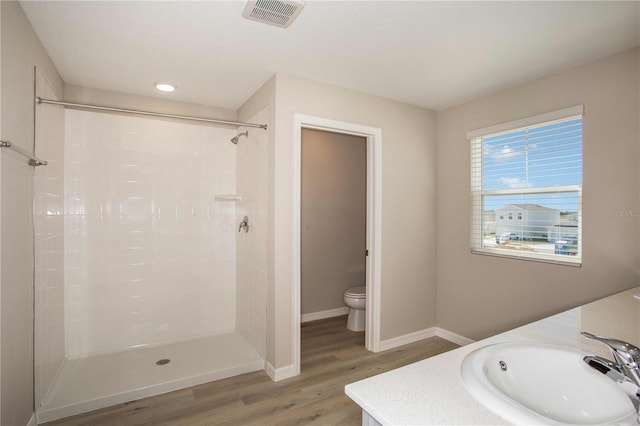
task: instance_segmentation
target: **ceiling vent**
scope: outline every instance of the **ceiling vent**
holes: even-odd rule
[[[294,20],[299,14],[305,5],[304,1],[298,0],[250,0],[245,7],[243,14],[244,18],[283,28],[289,27]]]

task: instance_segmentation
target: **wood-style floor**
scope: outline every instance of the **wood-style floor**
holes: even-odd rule
[[[344,385],[454,349],[457,345],[436,337],[375,354],[364,349],[364,333],[346,331],[346,317],[342,316],[303,324],[302,328],[301,365],[302,375],[274,383],[263,371],[250,373],[86,413],[49,423],[47,425],[296,425],[361,425],[361,414],[359,407],[344,394]]]

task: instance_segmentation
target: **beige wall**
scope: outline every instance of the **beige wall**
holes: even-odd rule
[[[638,241],[639,175],[638,114],[638,49],[551,76],[454,108],[438,113],[438,261],[438,326],[473,339],[479,339],[583,303],[638,285],[639,263]],[[465,139],[467,131],[563,108],[584,103],[583,148],[583,267],[563,266],[469,254],[469,201],[469,142]],[[630,215],[610,216],[611,211],[631,211]]]
[[[267,360],[276,368],[289,366],[293,363],[292,333],[294,333],[292,319],[292,215],[294,114],[298,113],[359,124],[382,129],[382,245],[381,336],[383,340],[421,330],[435,325],[435,303],[436,169],[435,113],[424,109],[361,93],[285,75],[278,75],[268,83],[240,110],[240,119],[259,106],[272,103],[275,123],[270,129],[270,208],[272,224],[269,241],[270,249],[268,328]]]
[[[366,212],[367,162],[366,138],[311,129],[302,129],[301,169],[301,314],[307,314],[344,307],[343,292],[350,287],[365,285]]]
[[[33,234],[31,226],[32,188],[33,171],[25,159],[3,149],[0,154],[1,182],[1,246],[2,256],[0,268],[1,302],[1,395],[1,424],[6,425],[22,425],[28,422],[33,412],[33,353],[32,349],[33,329]],[[62,81],[32,29],[19,4],[12,1],[2,1],[1,6],[1,61],[2,71],[1,104],[2,140],[8,140],[25,149],[32,150],[34,141],[34,66],[38,67],[45,76],[58,96],[62,97]]]

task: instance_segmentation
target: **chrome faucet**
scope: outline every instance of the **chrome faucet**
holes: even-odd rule
[[[610,348],[613,358],[613,362],[598,356],[588,356],[584,358],[584,361],[591,366],[609,377],[619,382],[627,380],[640,388],[640,349],[632,344],[612,338],[597,336],[587,332],[580,332],[584,337],[601,342]]]
[[[630,399],[637,413],[637,417],[636,422],[640,424],[640,349],[632,344],[619,340],[607,337],[597,336],[587,332],[580,332],[583,337],[604,343],[611,351],[614,361],[595,355],[584,356],[583,361],[591,367],[615,381],[622,384],[627,382],[635,385],[635,391],[630,392],[626,392]]]

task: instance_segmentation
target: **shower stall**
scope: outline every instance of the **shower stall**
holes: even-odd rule
[[[239,374],[263,369],[266,349],[267,247],[267,129],[231,128],[168,118],[130,115],[126,110],[112,112],[71,109],[52,103],[36,105],[36,155],[48,161],[48,166],[36,168],[34,180],[35,293],[35,369],[36,411],[41,422]],[[38,76],[36,86],[38,96],[55,101],[46,81]],[[248,232],[238,232],[238,225],[246,215],[249,221]],[[269,114],[265,109],[250,120],[263,123]]]

